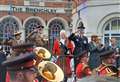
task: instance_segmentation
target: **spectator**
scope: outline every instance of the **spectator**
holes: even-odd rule
[[[66,34],[65,30],[61,30],[60,33],[60,40],[56,39],[53,47],[53,54],[54,54],[58,56],[57,62],[56,62],[63,70],[65,74],[65,80],[64,81],[66,82],[68,77],[70,77],[72,73],[70,68],[70,64],[71,56],[73,52],[74,46],[73,48],[73,43],[69,40]]]
[[[91,42],[89,42],[89,48],[90,54],[89,61],[89,65],[92,70],[97,67],[101,64],[101,62],[99,54],[102,50],[103,48],[102,47],[103,45],[98,41],[99,39],[97,35],[92,35],[91,38]],[[100,46],[101,44],[101,48]]]

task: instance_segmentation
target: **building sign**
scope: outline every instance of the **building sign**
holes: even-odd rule
[[[16,12],[20,12],[33,13],[52,13],[50,14],[57,13],[65,13],[64,8],[56,8],[42,7],[37,7],[25,6],[21,6],[7,5],[2,5],[4,6],[0,5],[0,11],[5,11]]]

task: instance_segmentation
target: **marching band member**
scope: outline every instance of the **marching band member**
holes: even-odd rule
[[[76,68],[76,75],[78,79],[79,77],[79,79],[84,77],[89,76],[93,73],[92,72],[89,66],[88,65],[88,52],[87,51],[83,51],[80,55],[79,53],[79,61],[80,61]]]
[[[36,68],[34,67],[35,63],[35,55],[36,54],[32,53],[27,54],[29,53],[26,54],[17,56],[13,58],[14,57],[9,57],[11,58],[7,60],[2,63],[3,66],[7,67],[7,69],[9,72],[9,81],[7,82],[39,82],[36,80],[37,72],[38,72]]]
[[[108,50],[106,50],[101,53],[100,56],[100,57],[102,61],[101,65],[95,69],[93,73],[95,72],[96,75],[101,76],[117,76],[118,72],[118,69],[112,65],[114,64],[116,60],[116,55],[115,57],[116,54],[114,50],[112,49]]]

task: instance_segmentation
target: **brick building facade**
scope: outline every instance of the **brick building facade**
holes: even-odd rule
[[[74,8],[76,4],[73,1],[69,4],[68,5],[69,0],[0,0],[0,39],[1,41],[5,38],[12,34],[16,31],[21,31],[22,33],[22,37],[21,39],[25,40],[25,38],[35,27],[39,25],[43,25],[45,27],[44,30],[45,37],[49,39],[50,44],[52,44],[55,37],[59,37],[59,33],[61,29],[65,29],[68,33],[71,28],[69,27],[71,20],[71,16],[73,15],[69,13],[67,14],[66,15],[67,10],[66,12],[67,7]]]

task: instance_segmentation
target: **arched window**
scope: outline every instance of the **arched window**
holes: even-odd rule
[[[117,17],[113,18],[106,22],[104,26],[105,27],[104,32],[104,43],[108,45],[109,45],[109,39],[113,37],[117,39],[117,41],[120,41],[120,17],[115,18]]]
[[[25,36],[26,36],[34,30],[37,26],[42,25],[41,21],[40,20],[35,18],[32,18],[28,20],[25,24]]]
[[[3,19],[0,23],[0,37],[1,43],[3,40],[10,39],[8,38],[13,37],[13,35],[12,37],[13,33],[19,30],[19,26],[18,22],[15,18],[11,17],[7,17]],[[9,47],[4,46],[5,51],[9,51]]]
[[[59,39],[60,35],[60,30],[65,28],[63,22],[60,20],[56,19],[52,21],[49,25],[49,35],[50,49],[51,49],[53,45],[54,40],[57,36]]]

